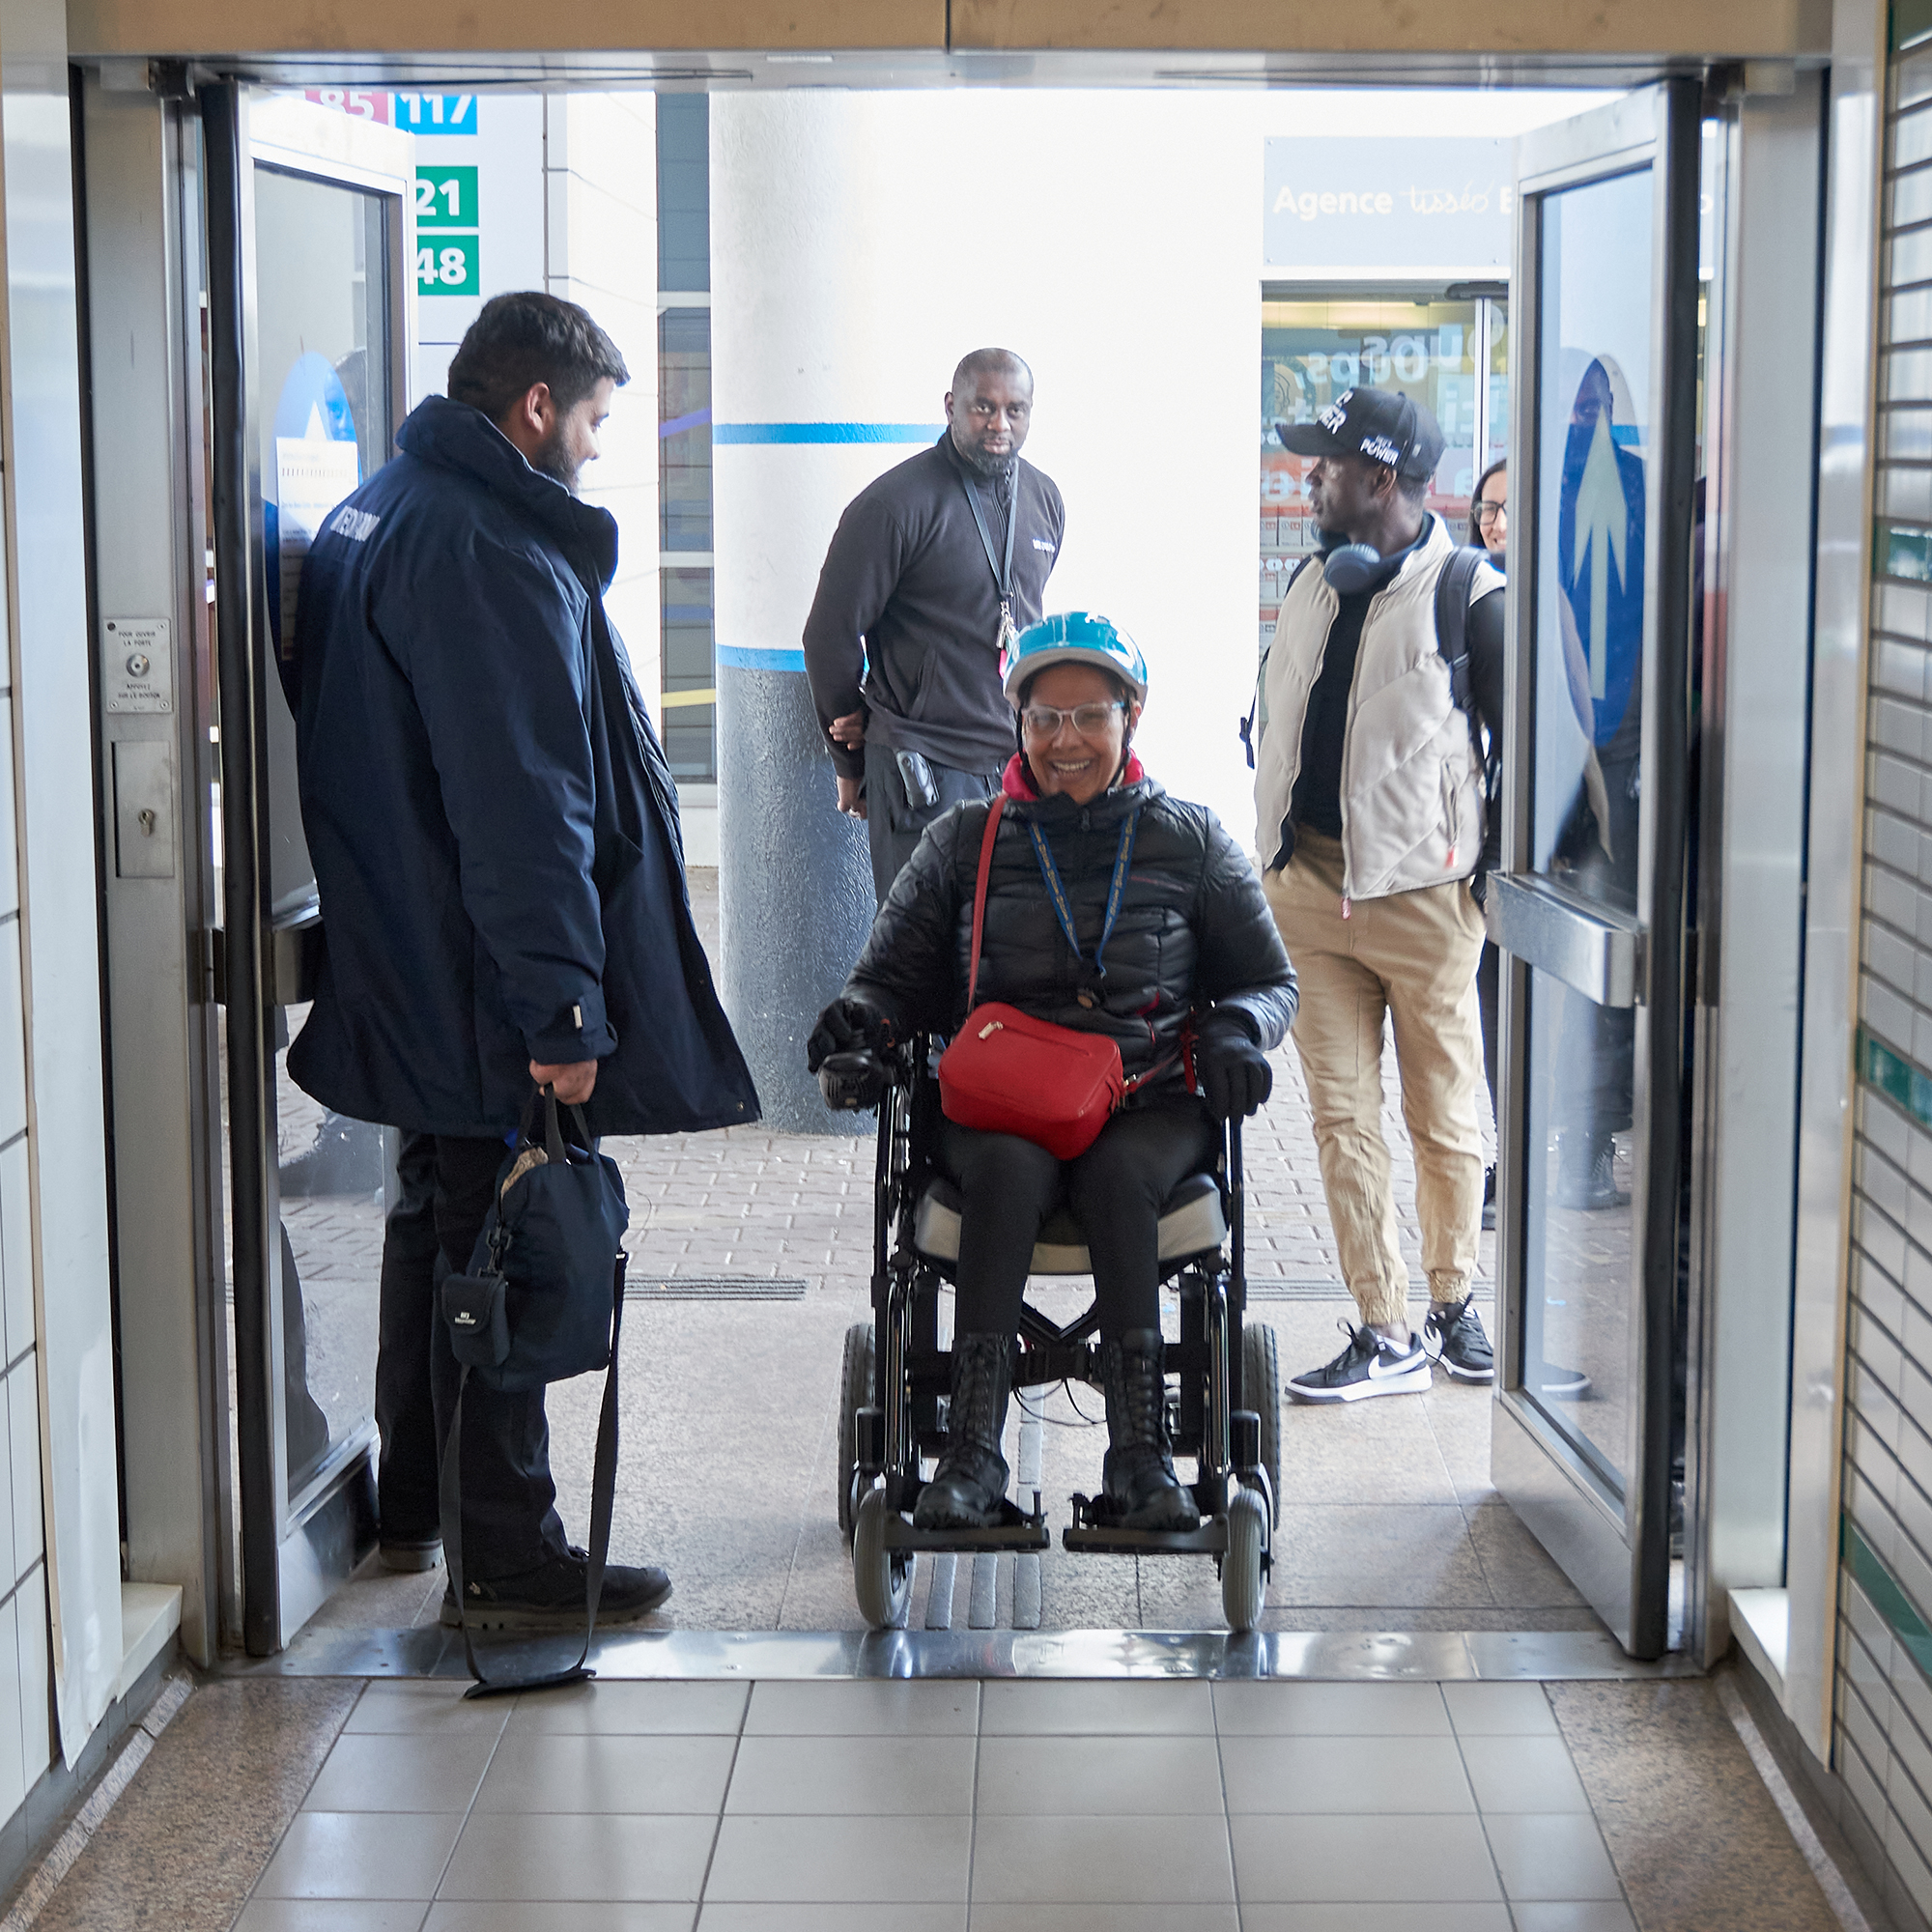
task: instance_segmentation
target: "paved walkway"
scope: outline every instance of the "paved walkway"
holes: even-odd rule
[[[840,1354],[846,1326],[868,1316],[873,1142],[752,1129],[613,1143],[632,1205],[632,1282],[739,1277],[721,1298],[631,1300],[624,1336],[623,1464],[612,1554],[666,1562],[676,1582],[662,1621],[685,1629],[842,1630],[860,1625],[835,1515],[834,1442]],[[1597,1621],[1490,1485],[1490,1395],[1438,1376],[1429,1395],[1284,1413],[1284,1518],[1264,1629],[1586,1629]],[[1335,1352],[1351,1307],[1339,1283],[1297,1063],[1289,1049],[1276,1056],[1276,1096],[1247,1135],[1250,1266],[1256,1317],[1276,1326],[1285,1375]],[[1039,1628],[1219,1629],[1220,1596],[1210,1560],[1076,1557],[1057,1549],[1040,1560]],[[965,1629],[979,1611],[1003,1627],[1014,1617],[1014,1560],[919,1567],[910,1622]],[[1060,1522],[1072,1491],[1096,1488],[1104,1440],[1096,1396],[1054,1391],[1044,1403],[1042,1491]],[[599,1378],[553,1390],[554,1459],[567,1523],[583,1524]],[[325,1624],[396,1627],[433,1616],[441,1574],[426,1578],[365,1577],[323,1612]],[[1387,1121],[1406,1246],[1422,1298],[1412,1179],[1390,1060]],[[793,1299],[729,1299],[788,1285]]]

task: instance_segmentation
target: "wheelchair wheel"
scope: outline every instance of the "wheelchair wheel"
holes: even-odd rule
[[[1228,1518],[1229,1546],[1222,1561],[1222,1589],[1224,1617],[1234,1634],[1252,1631],[1259,1622],[1264,1599],[1263,1561],[1268,1535],[1265,1507],[1258,1492],[1241,1489],[1231,1497]]]
[[[838,1422],[838,1443],[835,1472],[838,1520],[846,1548],[850,1549],[854,1528],[854,1485],[857,1468],[856,1411],[871,1403],[875,1378],[873,1323],[868,1321],[852,1323],[845,1335]]]
[[[1242,1406],[1258,1412],[1260,1419],[1260,1461],[1268,1477],[1272,1501],[1272,1527],[1279,1527],[1282,1497],[1281,1396],[1276,1334],[1272,1327],[1264,1324],[1245,1324],[1242,1335]]]
[[[863,1495],[857,1512],[852,1549],[855,1593],[862,1615],[873,1630],[903,1628],[912,1593],[914,1555],[890,1551],[884,1546],[885,1528],[891,1514],[884,1490],[874,1489]]]

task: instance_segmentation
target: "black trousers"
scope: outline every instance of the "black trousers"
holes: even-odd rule
[[[502,1141],[407,1134],[399,1157],[400,1196],[386,1222],[381,1283],[376,1404],[382,1446],[379,1467],[379,1509],[385,1538],[414,1540],[439,1534],[439,1469],[461,1378],[436,1300],[444,1274],[467,1271],[504,1153]],[[472,1381],[465,1398],[463,1490],[466,1573],[484,1580],[511,1577],[535,1568],[567,1548],[550,1471],[544,1392],[497,1392]]]
[[[1031,1141],[945,1123],[940,1145],[940,1159],[964,1195],[956,1286],[955,1333],[1012,1333],[1017,1329],[1032,1250],[1048,1213],[1064,1199],[1080,1222],[1089,1245],[1103,1337],[1159,1325],[1157,1226],[1161,1208],[1179,1181],[1213,1167],[1219,1141],[1215,1122],[1199,1098],[1179,1093],[1115,1115],[1087,1152],[1065,1164]]]
[[[1000,772],[970,773],[928,760],[938,798],[932,806],[916,805],[909,797],[892,749],[868,741],[865,751],[867,820],[877,901],[883,904],[897,874],[911,855],[926,826],[955,803],[991,797],[1000,783]]]

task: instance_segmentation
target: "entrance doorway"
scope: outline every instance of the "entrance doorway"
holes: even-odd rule
[[[1463,1498],[1473,1496],[1521,1585],[1404,1597],[1397,1572],[1421,1520],[1385,1520],[1391,1561],[1374,1584],[1277,1591],[1276,1611],[1445,1618],[1602,1619],[1631,1650],[1649,1655],[1672,1642],[1672,1473],[1685,1441],[1691,1563],[1700,1545],[1695,1299],[1701,1197],[1687,1185],[1682,1119],[1694,1029],[1682,958],[1697,838],[1688,721],[1701,660],[1693,647],[1700,440],[1723,373],[1697,360],[1723,299],[1719,255],[1699,278],[1697,205],[1705,132],[1725,111],[1676,82],[1524,139],[1517,273],[1510,284],[1389,290],[1406,316],[1345,314],[1339,297],[1260,282],[1264,360],[1363,366],[1423,316],[1438,414],[1456,409],[1470,466],[1509,447],[1518,566],[1511,574],[1515,740],[1504,765],[1505,875],[1492,882],[1492,930],[1509,954],[1498,1248],[1486,1263],[1503,1385],[1406,1424],[1391,1401],[1351,1421],[1294,1415],[1285,1452],[1321,1509],[1456,1510],[1458,1546],[1481,1547]],[[380,462],[409,402],[417,184],[407,133],[246,87],[207,97],[221,747],[237,1406],[240,1624],[251,1650],[284,1646],[369,1548],[375,1298],[387,1160],[380,1130],[317,1118],[285,1079],[278,1051],[299,1020],[318,911],[299,832],[278,668],[285,578],[313,521]],[[619,1523],[619,1555],[668,1555],[715,1617],[760,1627],[773,1575],[796,1579],[805,1615],[852,1622],[830,1482],[838,1338],[868,1266],[867,1145],[803,1137],[741,1158],[783,1177],[730,1194],[737,1141],[623,1149],[637,1214],[629,1457],[639,1473]],[[1281,1061],[1274,1169],[1250,1186],[1278,1270],[1261,1295],[1295,1368],[1334,1350],[1328,1325],[1350,1306],[1334,1274],[1290,1054]],[[1068,1590],[1062,1619],[1193,1623],[1185,1590],[1129,1588],[1096,1559],[1093,1591]],[[1098,1447],[1057,1397],[1009,1459],[1090,1487]],[[587,1460],[589,1389],[559,1389],[553,1404],[565,1505]],[[919,1614],[972,1621],[976,1579],[960,1565],[941,1599],[928,1577]],[[1280,507],[1242,565],[1239,599],[1291,545]],[[1599,1205],[1577,1205],[1565,1160],[1606,1141]],[[1250,546],[1253,401],[1243,382],[1241,470],[1232,487]],[[1195,648],[1203,678],[1252,671],[1242,639]],[[1020,1618],[1026,1598],[1016,1569],[992,1580],[994,1614]],[[731,530],[721,508],[712,568],[726,621]],[[1582,1401],[1550,1397],[1548,1366],[1586,1375]],[[325,1155],[354,1180],[339,1192],[307,1179]],[[1702,185],[1721,210],[1745,190],[1705,168]],[[821,1189],[851,1202],[822,1225],[808,1198]],[[1135,492],[1118,489],[1090,521],[1132,511]],[[1312,1518],[1298,1558],[1315,1575],[1319,1541]],[[227,124],[235,163],[224,183],[215,150]],[[764,1580],[733,1598],[732,1564]],[[313,250],[278,250],[298,222]]]

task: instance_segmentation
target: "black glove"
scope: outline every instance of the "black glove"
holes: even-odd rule
[[[1193,1055],[1197,1090],[1218,1121],[1254,1114],[1268,1099],[1272,1086],[1272,1068],[1264,1054],[1250,1036],[1243,1021],[1234,1013],[1208,1013],[1199,1025]]]
[[[889,1032],[884,1015],[860,1002],[841,998],[825,1007],[807,1041],[808,1070],[816,1073],[827,1057],[838,1053],[872,1050],[885,1042]]]

